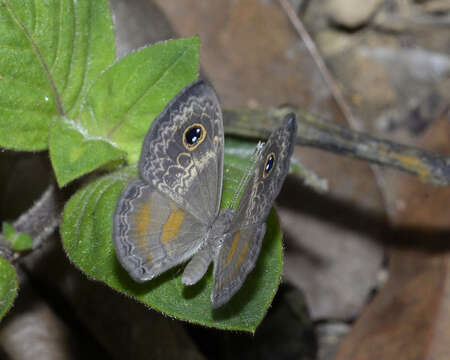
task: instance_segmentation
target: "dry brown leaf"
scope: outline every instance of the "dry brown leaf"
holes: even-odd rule
[[[397,204],[390,212],[390,217],[396,225],[401,226],[397,237],[392,240],[394,244],[389,252],[390,266],[390,277],[386,285],[366,310],[342,344],[337,359],[342,360],[368,360],[383,359],[410,360],[421,359],[446,360],[450,358],[450,256],[449,252],[450,236],[449,226],[450,218],[450,188],[435,187],[422,184],[412,176],[388,173],[386,194],[391,198],[390,204]],[[448,141],[450,133],[450,114],[447,110],[441,118],[430,127],[419,144],[428,149],[450,154],[450,145]]]

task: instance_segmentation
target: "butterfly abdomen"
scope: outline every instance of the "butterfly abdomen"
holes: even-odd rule
[[[187,265],[183,273],[182,280],[183,284],[188,285],[193,285],[201,279],[207,271],[209,266],[216,256],[218,249],[227,235],[230,228],[233,215],[233,211],[230,209],[226,209],[221,211],[209,228],[207,232],[206,231],[205,241],[201,248],[194,256]]]
[[[182,283],[185,285],[192,285],[196,283],[203,277],[207,270],[212,260],[211,248],[205,247],[197,252],[187,265],[183,273],[182,278]]]

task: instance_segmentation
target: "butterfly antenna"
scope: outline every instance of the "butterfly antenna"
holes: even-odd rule
[[[231,201],[230,202],[229,206],[226,207],[234,209],[242,192],[244,187],[248,182],[253,172],[254,168],[256,164],[256,160],[260,155],[261,154],[264,147],[264,142],[260,141],[257,145],[254,152],[249,160],[252,166],[248,166],[243,177],[241,179]]]

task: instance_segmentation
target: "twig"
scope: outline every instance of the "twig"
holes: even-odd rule
[[[58,205],[57,198],[56,187],[52,184],[47,187],[47,188],[39,200],[37,200],[33,206],[26,212],[19,217],[13,224],[13,225],[17,232],[25,233],[31,236],[33,240],[33,248],[39,247],[42,243],[54,230],[59,225],[61,209]]]
[[[59,224],[61,213],[61,208],[58,201],[55,185],[50,184],[41,196],[32,207],[20,216],[12,225],[18,233],[24,233],[31,236],[33,243],[33,249],[35,249],[42,245],[43,241],[50,236]],[[10,260],[12,259],[16,260],[17,257],[10,247],[6,239],[0,233],[0,255]]]
[[[300,37],[303,41],[324,80],[331,92],[338,106],[341,110],[349,126],[353,129],[359,131],[364,131],[364,124],[354,117],[352,112],[335,81],[329,72],[313,41],[295,12],[291,4],[288,0],[279,0],[280,3]],[[386,206],[388,209],[388,197],[385,188],[385,181],[381,173],[377,167],[372,164],[370,167],[373,173]],[[367,160],[371,161],[368,157]]]
[[[347,104],[340,90],[335,81],[329,72],[314,42],[300,20],[291,4],[288,0],[279,0],[279,2],[289,19],[311,55],[312,58],[318,68],[320,73],[330,90],[335,100],[350,126],[355,129],[362,130],[358,121],[354,117],[350,108]]]
[[[413,147],[378,138],[318,119],[311,115],[301,112],[297,109],[286,107],[269,112],[240,108],[224,109],[224,120],[225,130],[227,134],[261,139],[266,138],[288,112],[294,111],[297,115],[298,130],[296,144],[319,148],[335,153],[368,161],[372,163],[395,168],[418,176],[422,181],[436,185],[450,185],[450,158]]]
[[[8,260],[10,260],[11,259],[13,255],[13,251],[12,251],[8,242],[4,236],[0,234],[0,257],[2,257]]]

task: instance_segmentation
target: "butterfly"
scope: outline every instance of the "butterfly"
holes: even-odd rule
[[[211,297],[212,307],[217,308],[223,305],[240,289],[249,273],[255,266],[266,230],[266,219],[288,173],[297,127],[294,114],[287,115],[279,128],[272,133],[264,146],[259,146],[255,154],[254,163],[241,190],[241,198],[236,209],[220,209],[224,162],[224,133],[221,108],[214,88],[202,81],[196,81],[186,87],[172,100],[152,123],[143,143],[138,166],[139,178],[130,182],[122,192],[117,202],[114,216],[113,236],[117,258],[133,279],[138,282],[148,281],[175,266],[189,260],[182,275],[182,284],[193,285],[202,278],[212,262],[214,282]]]

